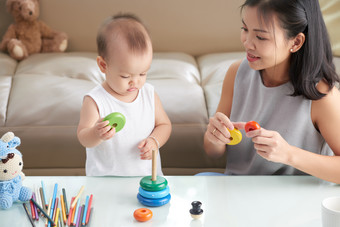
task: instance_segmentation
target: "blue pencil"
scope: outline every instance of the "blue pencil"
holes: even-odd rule
[[[55,202],[57,194],[58,185],[56,182],[54,189],[54,191],[52,199],[52,203],[51,207],[50,214],[51,219],[53,219],[53,213],[55,212],[53,212],[55,204]],[[52,226],[51,225],[50,221],[48,224],[48,227]]]
[[[89,197],[88,195],[86,198],[85,206],[83,214],[84,212],[85,216],[84,214],[82,220],[82,225],[85,225],[86,221],[86,216],[88,207]]]
[[[45,201],[45,204],[41,204],[47,208],[48,207],[48,203],[47,205],[46,202],[47,202],[45,192],[44,183],[42,180],[41,182],[43,194],[43,200]]]

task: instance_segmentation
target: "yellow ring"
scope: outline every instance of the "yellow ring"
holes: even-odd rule
[[[238,129],[234,128],[233,130],[229,130],[228,128],[229,133],[230,131],[231,137],[231,142],[228,143],[228,145],[235,145],[241,142],[242,138],[242,134]]]

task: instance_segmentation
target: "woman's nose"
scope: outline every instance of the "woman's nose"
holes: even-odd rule
[[[248,34],[245,38],[244,36],[243,44],[246,49],[255,49],[255,47],[252,39]]]

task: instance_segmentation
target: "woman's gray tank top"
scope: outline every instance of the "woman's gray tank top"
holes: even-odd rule
[[[235,80],[231,114],[230,118],[232,122],[236,122],[243,121],[243,122],[254,121],[258,122],[264,129],[277,131],[289,144],[317,154],[332,155],[333,153],[322,136],[315,128],[311,120],[311,107],[312,101],[300,96],[290,96],[293,92],[293,85],[289,82],[276,87],[265,87],[259,71],[254,70],[250,68],[246,59],[241,64],[238,70]],[[227,157],[226,174],[257,175],[299,175],[304,173],[290,166],[285,165],[281,163],[276,163],[268,161],[257,154],[252,141],[245,136],[245,132],[241,129],[243,136],[241,143],[232,146],[227,144]]]

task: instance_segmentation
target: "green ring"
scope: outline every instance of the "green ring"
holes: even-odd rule
[[[152,181],[152,176],[144,176],[140,181],[140,185],[142,189],[149,191],[159,191],[164,189],[167,187],[168,183],[166,179],[164,177],[158,176],[157,177],[156,181]]]
[[[103,120],[104,121],[109,121],[109,123],[108,125],[115,128],[116,133],[120,131],[124,126],[126,122],[125,116],[122,114],[118,112],[114,112],[106,116]]]

